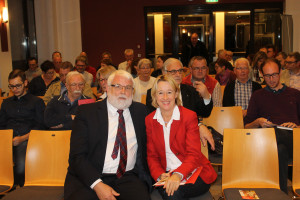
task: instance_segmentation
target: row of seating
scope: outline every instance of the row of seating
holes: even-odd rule
[[[274,129],[224,129],[224,136],[222,189],[225,199],[239,199],[240,195],[238,190],[254,190],[261,199],[289,199],[286,195],[279,190],[278,160],[276,140]],[[24,187],[20,188],[6,195],[4,199],[63,199],[63,189],[64,181],[67,170],[71,131],[43,131],[33,130],[30,134],[27,150],[25,168],[25,182]],[[1,130],[0,133],[0,194],[5,193],[11,189],[13,185],[13,170],[12,147],[12,130]],[[296,195],[300,197],[300,147],[296,144],[300,142],[300,128],[294,128],[294,151],[293,174],[293,189]]]

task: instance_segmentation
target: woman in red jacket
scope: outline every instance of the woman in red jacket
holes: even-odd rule
[[[151,94],[153,100],[152,105],[158,109],[146,117],[147,143],[147,160],[151,175],[155,181],[166,179],[166,184],[162,187],[158,187],[159,192],[164,199],[183,199],[198,196],[208,191],[211,183],[216,179],[217,175],[207,158],[201,152],[201,145],[197,118],[196,113],[181,106],[180,94],[180,90],[178,85],[172,77],[164,75],[157,78],[152,89]],[[198,166],[203,168],[194,184],[188,184],[180,186],[180,182],[193,172]]]

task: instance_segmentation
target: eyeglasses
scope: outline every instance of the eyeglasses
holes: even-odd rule
[[[56,72],[55,71],[51,71],[49,72],[49,71],[45,73],[47,74],[52,75]]]
[[[236,70],[242,70],[240,71],[245,70],[249,70],[249,68],[247,67],[236,67]]]
[[[285,64],[289,64],[287,65],[292,64],[293,64],[297,62],[298,61],[285,61]]]
[[[279,73],[275,73],[271,74],[264,74],[263,76],[266,78],[270,79],[272,77],[273,78],[277,78],[279,75]]]
[[[103,79],[99,79],[100,82],[104,81],[108,81],[107,80],[106,78],[101,78]]]
[[[181,74],[183,71],[182,67],[181,69],[168,71],[167,69],[168,74],[169,73],[173,75],[174,75],[178,72]]]
[[[199,70],[203,71],[207,69],[206,67],[193,67],[192,70],[197,71],[201,71]]]
[[[79,64],[75,65],[78,67],[85,67],[87,65],[77,65]]]
[[[10,89],[15,89],[13,88],[20,89],[22,87],[23,83],[22,84],[10,85],[8,85],[9,90]]]
[[[86,84],[82,83],[75,84],[77,83],[73,83],[69,85],[72,87],[77,87],[75,86],[82,87]]]
[[[128,90],[128,92],[133,90],[133,87],[130,85],[124,86],[117,84],[112,84],[110,85],[118,91],[124,90],[123,89],[124,87],[127,92]]]
[[[138,69],[145,70],[149,70],[151,68],[149,67],[142,67]]]

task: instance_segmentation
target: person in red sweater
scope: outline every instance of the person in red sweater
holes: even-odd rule
[[[245,128],[269,128],[278,125],[291,128],[300,127],[300,91],[286,86],[280,82],[280,63],[276,59],[272,58],[267,60],[261,65],[261,69],[265,81],[267,85],[265,88],[255,91],[252,95],[248,107],[247,114],[244,120]],[[293,135],[291,131],[275,128],[278,149],[279,163],[279,178],[281,191],[287,192],[288,159],[293,157]]]
[[[195,56],[189,61],[189,66],[191,73],[183,79],[182,83],[185,84],[192,86],[199,92],[200,96],[202,94],[198,91],[201,91],[201,90],[209,92],[212,97],[213,103],[213,105],[217,107],[221,107],[222,105],[222,96],[221,89],[220,85],[218,81],[212,77],[208,75],[208,69],[207,62],[205,58],[200,56]]]

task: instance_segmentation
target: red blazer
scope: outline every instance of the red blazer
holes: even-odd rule
[[[197,167],[204,166],[199,176],[201,177],[204,182],[208,184],[212,183],[216,179],[217,175],[215,171],[208,160],[201,152],[200,134],[199,133],[198,122],[196,113],[192,111],[181,106],[179,106],[180,116],[180,120],[174,120],[171,126],[170,135],[170,148],[172,151],[182,163],[175,171],[183,174],[184,178]],[[164,137],[163,128],[161,124],[155,119],[153,119],[156,111],[154,111],[146,117],[145,122],[146,122],[147,142],[147,160],[151,175],[155,181],[163,173],[165,173],[166,169],[166,157]]]

